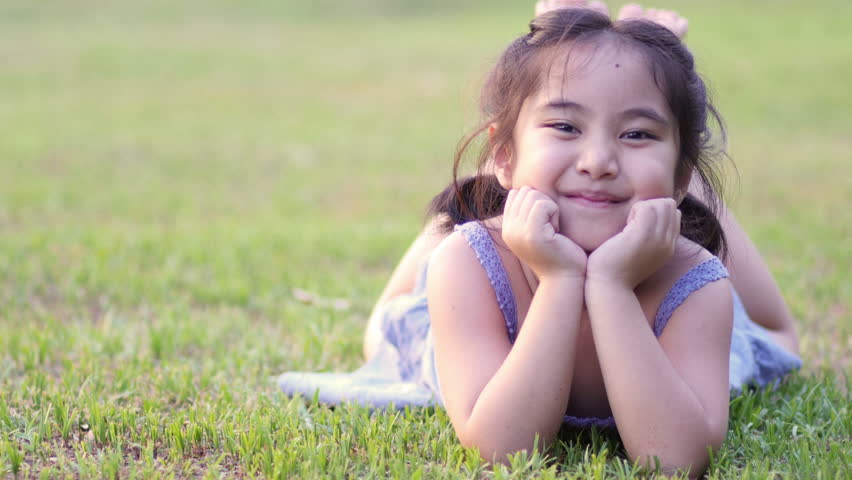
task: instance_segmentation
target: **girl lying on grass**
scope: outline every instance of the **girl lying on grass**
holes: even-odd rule
[[[799,366],[795,334],[785,318],[759,325],[749,318],[718,255],[724,254],[728,234],[737,275],[760,277],[765,270],[740,229],[724,231],[717,214],[718,184],[708,119],[721,124],[687,50],[675,34],[657,23],[640,19],[611,20],[599,10],[572,8],[551,10],[532,20],[530,33],[515,40],[504,52],[482,90],[483,125],[464,141],[455,158],[453,183],[431,203],[432,222],[402,261],[372,316],[366,342],[367,364],[352,374],[283,374],[278,381],[285,393],[319,397],[325,403],[356,401],[375,406],[444,405],[462,444],[477,448],[486,460],[504,461],[508,454],[551,443],[562,426],[617,428],[629,459],[653,466],[655,456],[666,471],[701,472],[726,437],[729,394],[748,384],[765,385]],[[460,162],[481,134],[487,134],[474,177],[456,178]],[[769,276],[754,284],[744,283],[741,293],[750,299],[777,288]]]

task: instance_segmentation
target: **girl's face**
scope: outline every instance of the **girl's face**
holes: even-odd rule
[[[679,153],[677,123],[641,56],[629,47],[616,48],[610,44],[596,49],[585,46],[573,48],[567,60],[558,58],[539,91],[527,98],[523,104],[513,132],[513,145],[495,154],[496,174],[505,188],[530,186],[550,196],[559,207],[559,231],[589,253],[624,228],[632,204],[642,200],[676,196],[676,190],[685,189],[689,179],[681,179],[676,186],[675,170]]]

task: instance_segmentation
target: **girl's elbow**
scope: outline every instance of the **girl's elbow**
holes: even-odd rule
[[[628,453],[628,457],[631,462],[641,465],[653,471],[657,471],[666,475],[686,475],[690,478],[695,478],[700,476],[706,469],[709,463],[709,456],[705,453],[702,458],[682,457],[677,457],[656,452],[642,452],[634,455]]]
[[[499,464],[510,465],[512,456],[520,452],[531,452],[538,449],[539,451],[543,449],[543,445],[535,445],[531,443],[528,445],[511,445],[504,442],[484,442],[481,444],[471,444],[466,446],[475,448],[479,453],[482,460],[494,464]]]
[[[462,431],[457,430],[457,435],[461,445],[467,448],[473,448],[477,450],[484,461],[495,463],[509,464],[509,457],[521,451],[531,452],[537,449],[541,451],[552,442],[554,438],[544,438],[537,433],[531,438],[519,438],[510,434],[498,435],[492,432]]]
[[[477,435],[476,432],[461,432],[457,430],[458,439],[461,445],[466,448],[472,448],[476,450],[484,461],[489,462],[506,464],[508,456],[513,452],[509,452],[503,442],[498,438],[489,438],[485,435]]]
[[[631,451],[627,451],[628,456],[631,461],[655,470],[659,468],[661,472],[669,475],[674,474],[685,474],[690,478],[699,477],[708,468],[712,454],[716,453],[721,448],[721,442],[710,441],[712,442],[699,442],[690,446],[684,445],[680,447],[687,447],[675,450],[663,451],[652,449],[638,449]]]
[[[482,460],[494,464],[499,464],[510,465],[509,456],[516,452],[509,450],[503,446],[491,442],[487,443],[473,442],[462,442],[462,445],[466,447],[475,449],[479,454]]]

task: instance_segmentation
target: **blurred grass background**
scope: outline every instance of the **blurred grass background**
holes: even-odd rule
[[[347,370],[359,365],[361,334],[369,310],[399,257],[420,228],[426,203],[448,181],[455,144],[475,121],[478,83],[501,48],[527,28],[533,1],[225,1],[70,1],[0,2],[0,354],[0,391],[20,422],[0,422],[1,441],[24,452],[32,467],[58,464],[34,459],[59,444],[48,438],[21,446],[19,434],[53,409],[31,399],[63,395],[76,426],[91,418],[101,401],[136,408],[144,397],[163,418],[179,418],[202,398],[216,398],[224,390],[244,404],[256,396],[276,398],[268,377],[285,370]],[[661,2],[653,6],[675,8],[691,20],[687,40],[727,122],[731,154],[739,173],[728,182],[730,205],[763,253],[799,323],[806,377],[825,371],[843,385],[852,365],[851,314],[852,217],[847,210],[852,194],[852,96],[847,85],[852,78],[852,3],[826,0],[804,4],[790,1]],[[300,301],[293,289],[302,289],[321,299],[342,299],[334,309],[322,301]]]

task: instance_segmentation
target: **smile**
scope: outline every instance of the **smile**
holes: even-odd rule
[[[626,200],[622,198],[605,192],[578,192],[570,193],[564,196],[570,201],[575,204],[587,207],[598,208],[606,208],[618,205]]]

